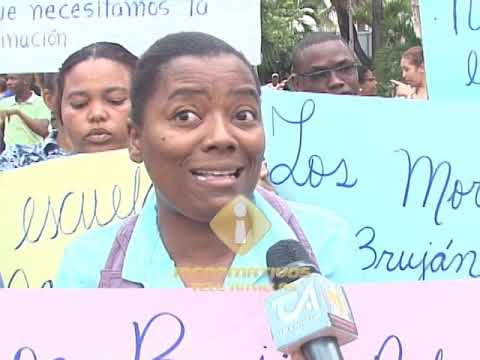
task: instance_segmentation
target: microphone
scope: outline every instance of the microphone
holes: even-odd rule
[[[272,336],[279,351],[291,353],[301,348],[307,360],[344,360],[338,345],[343,345],[356,339],[358,333],[348,300],[342,287],[333,283],[321,275],[319,269],[314,265],[304,247],[296,240],[282,240],[272,246],[267,252],[266,258],[270,278],[276,291],[267,298],[266,305]]]

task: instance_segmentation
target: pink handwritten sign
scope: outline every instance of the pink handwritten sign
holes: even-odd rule
[[[182,359],[246,359],[259,360],[284,359],[283,355],[275,350],[265,315],[264,302],[268,294],[264,292],[219,292],[215,293],[186,290],[66,290],[55,289],[20,290],[0,290],[0,359],[28,360],[117,359],[123,360]],[[480,313],[477,309],[480,283],[475,281],[425,283],[371,284],[346,287],[359,332],[359,338],[354,342],[341,348],[346,359],[419,359],[430,360],[471,358],[475,354],[477,333],[474,327],[480,320]]]
[[[40,360],[52,360],[57,358],[72,359],[138,360],[167,359],[216,359],[260,359],[263,354],[265,359],[280,358],[272,346],[262,304],[266,294],[258,293],[211,293],[188,290],[75,290],[46,289],[42,290],[11,290],[0,291],[0,344],[0,359],[13,359],[18,350],[26,346],[32,349]],[[33,360],[28,348],[20,359]]]
[[[411,360],[474,359],[479,358],[477,346],[478,340],[477,326],[480,322],[480,312],[478,301],[480,294],[480,282],[474,280],[466,281],[401,283],[391,284],[366,284],[347,288],[350,303],[352,307],[360,337],[354,342],[341,348],[346,359],[364,359],[389,360],[406,359]],[[380,350],[385,343],[383,351]]]

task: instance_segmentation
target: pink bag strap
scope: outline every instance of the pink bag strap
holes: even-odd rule
[[[256,189],[269,204],[275,209],[296,235],[300,243],[303,245],[310,257],[312,262],[318,267],[318,262],[310,243],[299,223],[297,219],[291,210],[287,202],[274,193],[265,189],[258,185]]]
[[[104,268],[101,272],[101,276],[98,288],[119,288],[142,287],[141,284],[136,283],[125,280],[121,277],[127,249],[136,223],[139,215],[135,215],[126,219],[122,224],[117,233]],[[318,262],[310,244],[306,236],[297,219],[289,207],[287,202],[275,194],[258,186],[256,189],[262,196],[279,214],[292,230],[309,255],[313,263],[318,267]]]
[[[144,287],[140,284],[139,284],[125,280],[121,277],[127,249],[136,223],[139,215],[135,215],[125,219],[117,233],[108,257],[105,266],[104,270],[101,271],[101,278],[98,287],[101,288],[119,288]]]

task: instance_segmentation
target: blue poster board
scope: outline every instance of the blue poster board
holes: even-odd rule
[[[420,0],[423,42],[428,88],[430,99],[439,100],[453,99],[458,100],[469,100],[480,99],[480,0]]]
[[[480,124],[477,116],[480,106],[404,100],[269,91],[262,94],[263,120],[266,128],[267,146],[266,156],[272,182],[280,194],[290,200],[317,204],[335,211],[350,223],[357,238],[364,273],[366,281],[424,280],[437,279],[462,279],[480,276],[479,250],[480,178],[479,144]]]

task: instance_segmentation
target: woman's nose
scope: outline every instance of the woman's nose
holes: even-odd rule
[[[101,122],[106,120],[108,116],[107,112],[105,108],[101,103],[97,102],[93,102],[90,106],[90,107],[88,115],[88,120],[91,122]]]
[[[204,151],[209,151],[215,149],[221,151],[226,151],[230,152],[234,151],[238,147],[238,143],[232,133],[231,124],[227,121],[223,115],[217,114],[208,119],[210,123],[207,129],[208,133],[205,138],[203,146]]]

